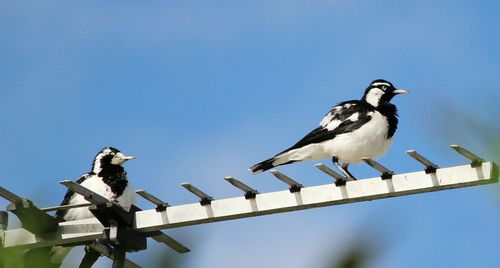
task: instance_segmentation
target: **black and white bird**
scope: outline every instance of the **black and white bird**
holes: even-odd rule
[[[128,212],[132,205],[135,205],[135,192],[128,180],[127,174],[122,165],[127,161],[135,158],[131,156],[126,156],[114,147],[106,147],[99,152],[95,157],[93,162],[91,171],[82,175],[76,182],[81,185],[94,192],[121,206]],[[67,210],[58,210],[56,213],[56,219],[61,222],[64,221],[71,221],[85,219],[94,217],[87,207],[80,207]],[[72,248],[55,246],[50,249],[43,248],[39,251],[48,251],[49,258],[47,266],[52,267],[58,267]],[[75,205],[85,203],[89,203],[82,196],[72,191],[68,190],[61,205]],[[30,255],[41,254],[32,251]]]
[[[348,170],[349,164],[361,162],[363,157],[374,159],[384,154],[390,146],[398,124],[397,107],[389,102],[396,95],[410,93],[405,90],[395,88],[392,83],[381,79],[371,82],[360,100],[351,100],[340,103],[327,113],[320,123],[319,127],[313,130],[293,146],[269,159],[252,166],[250,170],[254,175],[280,165],[284,165],[307,160],[314,160],[330,158],[340,171],[349,179],[356,179]]]
[[[76,182],[79,184],[119,205],[128,211],[133,203],[135,205],[135,192],[128,181],[127,174],[122,165],[129,160],[136,159],[132,156],[126,156],[116,148],[110,147],[106,147],[97,154],[93,162],[91,171],[82,175]],[[55,217],[60,221],[70,221],[94,217],[93,214],[85,207],[80,208],[75,208],[67,210],[58,210]],[[61,205],[74,205],[83,203],[87,203],[83,196],[68,190]]]

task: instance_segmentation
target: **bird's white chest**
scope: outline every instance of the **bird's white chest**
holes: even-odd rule
[[[366,157],[374,159],[385,153],[392,143],[392,139],[388,139],[388,122],[386,117],[377,112],[373,112],[371,120],[359,128],[351,132],[338,135],[334,139],[329,141],[324,144],[324,149],[329,155],[336,156],[344,163],[355,163],[360,162],[362,158]]]
[[[80,184],[83,186],[94,192],[95,192],[111,201],[116,203],[128,211],[133,203],[135,205],[135,193],[134,189],[130,185],[130,181],[128,184],[123,193],[117,198],[108,185],[104,183],[100,177],[94,175],[88,178]],[[64,217],[66,221],[75,220],[89,218],[94,217],[86,207],[80,208],[70,209]],[[69,202],[70,205],[76,204],[87,203],[87,201],[80,194],[75,194],[73,198]]]

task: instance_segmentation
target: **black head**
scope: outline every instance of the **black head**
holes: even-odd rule
[[[126,156],[117,149],[112,147],[105,147],[96,155],[93,163],[92,170],[94,173],[99,174],[104,168],[112,166],[120,166],[124,163],[129,160],[136,159],[132,156]]]
[[[409,92],[405,90],[395,88],[392,83],[382,79],[378,79],[373,81],[368,87],[365,92],[362,100],[370,104],[375,107],[378,107],[381,103],[390,102],[393,97],[399,94],[408,94]]]

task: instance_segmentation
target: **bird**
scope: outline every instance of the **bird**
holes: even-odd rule
[[[351,100],[342,102],[333,107],[323,118],[317,128],[313,130],[291,147],[266,160],[254,165],[248,169],[255,174],[283,165],[309,160],[316,160],[330,158],[335,166],[344,174],[347,180],[353,180],[357,179],[349,172],[348,168],[351,163],[359,163],[364,158],[374,159],[384,154],[390,147],[398,125],[398,112],[396,106],[390,102],[396,95],[409,93],[409,91],[397,88],[389,81],[382,79],[378,79],[371,82],[365,91],[363,97],[359,100]]]
[[[97,153],[93,161],[91,171],[84,174],[75,182],[106,198],[110,201],[122,207],[124,210],[129,211],[132,205],[136,205],[135,196],[135,192],[128,180],[127,173],[122,165],[126,162],[136,158],[132,156],[126,156],[116,148],[112,147],[105,147]],[[36,262],[41,258],[29,258],[29,255],[35,256],[39,256],[43,253],[48,253],[47,267],[59,267],[64,259],[71,249],[70,247],[65,247],[55,246],[49,249],[45,248],[38,249],[38,252],[28,252],[27,260]],[[70,221],[93,218],[94,216],[87,207],[79,207],[65,210],[58,210],[54,216],[58,222]],[[62,205],[76,205],[84,203],[88,203],[82,196],[68,189],[61,204]]]
[[[135,192],[130,184],[128,180],[127,173],[122,165],[127,161],[135,159],[133,156],[126,156],[116,148],[112,147],[105,147],[96,155],[92,164],[91,171],[83,175],[75,182],[119,205],[127,211],[130,209],[131,205],[135,204]],[[56,213],[56,219],[59,221],[70,221],[94,217],[93,214],[85,207],[75,208],[67,210],[58,210]],[[87,202],[84,197],[68,189],[61,204],[62,205],[75,205]]]

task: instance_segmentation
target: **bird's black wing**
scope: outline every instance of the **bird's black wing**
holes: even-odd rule
[[[319,127],[313,130],[293,146],[283,152],[285,152],[311,144],[318,143],[335,138],[338,135],[356,130],[371,120],[372,116],[368,113],[374,109],[359,101],[346,101],[348,102],[343,102],[334,107],[331,111],[327,113],[321,122]],[[349,119],[354,113],[358,113],[357,120],[353,121]]]
[[[68,190],[65,195],[63,200],[60,205],[68,205],[75,192]],[[68,210],[57,210],[55,216],[56,216],[56,220],[60,221],[64,221],[64,216],[66,215],[67,211]],[[75,182],[79,184],[80,184],[92,175],[91,173],[85,173]]]

